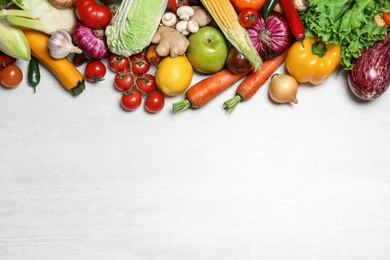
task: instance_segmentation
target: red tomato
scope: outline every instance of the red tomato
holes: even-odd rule
[[[153,113],[154,113],[158,112],[162,110],[165,104],[165,98],[163,94],[161,92],[157,91],[154,91],[146,98],[145,103],[145,108],[148,112]]]
[[[112,53],[108,55],[108,65],[110,69],[116,72],[128,70],[130,70],[130,63],[128,58],[123,56]]]
[[[230,0],[231,3],[235,9],[238,14],[244,9],[247,8],[252,8],[258,12],[261,10],[265,3],[265,0]]]
[[[256,24],[259,19],[259,14],[255,9],[251,8],[244,8],[239,14],[239,21],[242,26],[246,28],[248,28],[252,27]]]
[[[8,66],[9,65],[11,65],[15,63],[17,59],[4,53],[1,50],[0,52],[0,69],[2,69]]]
[[[117,72],[114,81],[114,86],[120,91],[128,91],[134,84],[134,79],[133,75],[129,72],[123,71],[119,71],[121,72]]]
[[[130,57],[130,61],[133,73],[138,76],[142,76],[142,75],[147,73],[150,67],[150,64],[146,57],[143,54],[139,53],[140,54],[135,54],[131,56]]]
[[[382,15],[384,20],[388,27],[389,25],[390,27],[390,13],[383,13]]]
[[[182,6],[188,6],[189,4],[189,0],[169,0],[168,4],[171,11],[176,13],[177,9]]]
[[[77,0],[75,6],[75,11],[76,15],[81,22],[88,27],[92,29],[101,29],[106,27],[110,22],[112,18],[112,13],[110,8],[101,1],[91,0]]]
[[[142,96],[140,92],[138,90],[132,89],[132,90],[121,95],[121,105],[125,110],[129,111],[133,111],[139,107],[141,105],[142,101]]]
[[[153,91],[157,89],[156,83],[155,82],[155,78],[153,75],[149,74],[145,74],[141,77],[138,77],[136,80],[136,84],[138,89],[142,92],[146,94],[150,94]]]
[[[23,78],[23,74],[21,69],[16,65],[14,64],[10,64],[12,65],[9,65],[2,70],[0,74],[0,83],[6,87],[11,88],[13,88],[17,86],[22,82]]]
[[[104,76],[106,75],[106,67],[103,62],[102,62],[98,60],[92,60],[86,65],[85,70],[85,76],[87,80],[91,82],[96,83],[100,81],[104,80]]]

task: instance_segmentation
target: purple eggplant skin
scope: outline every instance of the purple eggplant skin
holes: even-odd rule
[[[371,47],[363,49],[359,58],[357,58],[352,69],[348,74],[348,84],[353,93],[360,99],[368,101],[376,99],[384,93],[388,88],[390,84],[390,32],[389,29],[387,35],[384,40],[374,43]]]

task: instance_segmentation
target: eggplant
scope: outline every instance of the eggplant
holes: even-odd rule
[[[371,47],[363,49],[361,52],[361,56],[354,61],[352,70],[348,71],[348,84],[353,93],[359,98],[363,100],[373,100],[381,96],[388,88],[390,84],[390,32],[389,30],[384,40],[374,43]]]

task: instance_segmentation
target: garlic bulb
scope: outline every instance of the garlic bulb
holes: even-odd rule
[[[70,54],[71,53],[82,53],[81,49],[73,45],[72,40],[71,34],[66,30],[64,29],[60,29],[56,31],[51,35],[51,36],[48,43],[48,47],[50,51],[50,55],[55,59],[59,59],[64,58]]]

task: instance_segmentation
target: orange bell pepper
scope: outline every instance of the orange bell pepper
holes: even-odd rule
[[[316,38],[307,38],[302,42],[295,42],[288,50],[285,63],[287,69],[290,75],[294,77],[300,83],[309,82],[314,85],[318,85],[320,84],[330,77],[339,65],[341,61],[341,47],[337,45],[326,44]]]

